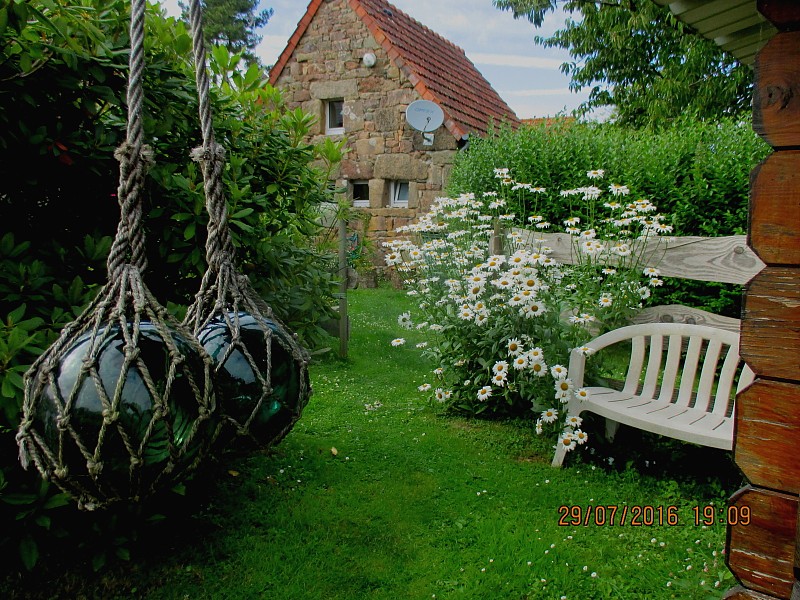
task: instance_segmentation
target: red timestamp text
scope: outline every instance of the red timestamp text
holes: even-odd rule
[[[563,505],[558,508],[559,516],[558,526],[665,526],[677,526],[679,522],[678,507],[673,505],[664,506],[658,505],[589,505],[584,506],[576,505],[571,506]]]

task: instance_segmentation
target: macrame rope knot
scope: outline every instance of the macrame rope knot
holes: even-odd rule
[[[96,461],[89,459],[91,460],[87,460],[87,469],[90,475],[95,477],[99,476],[103,469],[103,461]]]
[[[113,423],[118,420],[119,416],[119,411],[111,411],[107,409],[102,411],[102,413],[104,424],[109,425]]]
[[[53,470],[52,474],[54,478],[62,480],[67,478],[69,472],[67,466],[61,466],[63,467],[58,467]]]
[[[59,415],[56,419],[56,426],[58,430],[63,432],[67,430],[70,424],[70,415]]]
[[[115,158],[121,163],[126,163],[131,164],[138,161],[139,165],[137,165],[140,169],[145,170],[149,169],[154,163],[154,154],[150,146],[146,144],[142,144],[138,146],[132,144],[127,141],[123,141],[121,145],[114,151]]]
[[[225,163],[225,149],[214,141],[213,140],[209,146],[200,146],[193,149],[190,153],[192,160],[196,162],[207,162],[212,161],[220,163]]]

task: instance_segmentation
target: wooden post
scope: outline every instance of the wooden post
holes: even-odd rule
[[[341,279],[339,298],[339,354],[341,358],[347,358],[348,354],[348,333],[349,335],[347,304],[348,272],[347,249],[347,221],[339,218],[339,271]]]
[[[800,4],[795,0],[757,0],[758,9],[779,31],[756,56],[753,113],[753,128],[775,151],[751,173],[749,244],[766,266],[745,288],[740,354],[756,373],[756,381],[738,396],[733,457],[751,483],[731,497],[731,506],[750,510],[750,522],[729,523],[726,548],[728,565],[741,584],[729,591],[725,598],[746,600],[778,598],[800,600],[800,522],[798,518],[798,495],[800,491],[800,411],[797,404],[800,397],[800,150],[800,48]]]

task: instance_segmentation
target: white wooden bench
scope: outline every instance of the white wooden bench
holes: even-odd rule
[[[599,336],[586,345],[595,352],[621,342],[629,342],[631,351],[623,390],[606,387],[588,387],[590,398],[583,400],[573,397],[566,406],[567,414],[576,415],[587,411],[606,417],[606,436],[612,439],[620,423],[658,434],[706,446],[731,450],[733,443],[734,395],[754,381],[754,373],[739,357],[739,336],[737,332],[704,325],[673,323],[647,323],[625,326]],[[576,390],[583,387],[587,356],[577,348],[571,354],[568,372]],[[559,444],[552,462],[553,467],[561,466],[567,449]]]

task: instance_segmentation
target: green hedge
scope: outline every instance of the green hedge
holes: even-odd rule
[[[587,185],[586,172],[591,169],[605,169],[605,182],[627,185],[633,194],[650,199],[671,219],[675,235],[720,236],[746,233],[750,170],[769,153],[769,147],[755,135],[749,123],[732,121],[716,122],[683,121],[658,131],[629,129],[610,124],[588,124],[565,121],[525,127],[515,131],[502,127],[484,138],[472,138],[467,150],[458,155],[448,186],[448,193],[496,191],[499,185],[492,170],[497,167],[508,167],[515,181],[526,182],[555,191]],[[739,318],[741,309],[741,287],[727,284],[700,282],[671,278],[654,294],[656,303],[680,303]],[[556,194],[549,195],[551,205],[539,209],[554,222],[568,216],[568,208]],[[515,207],[519,215],[523,207]]]

